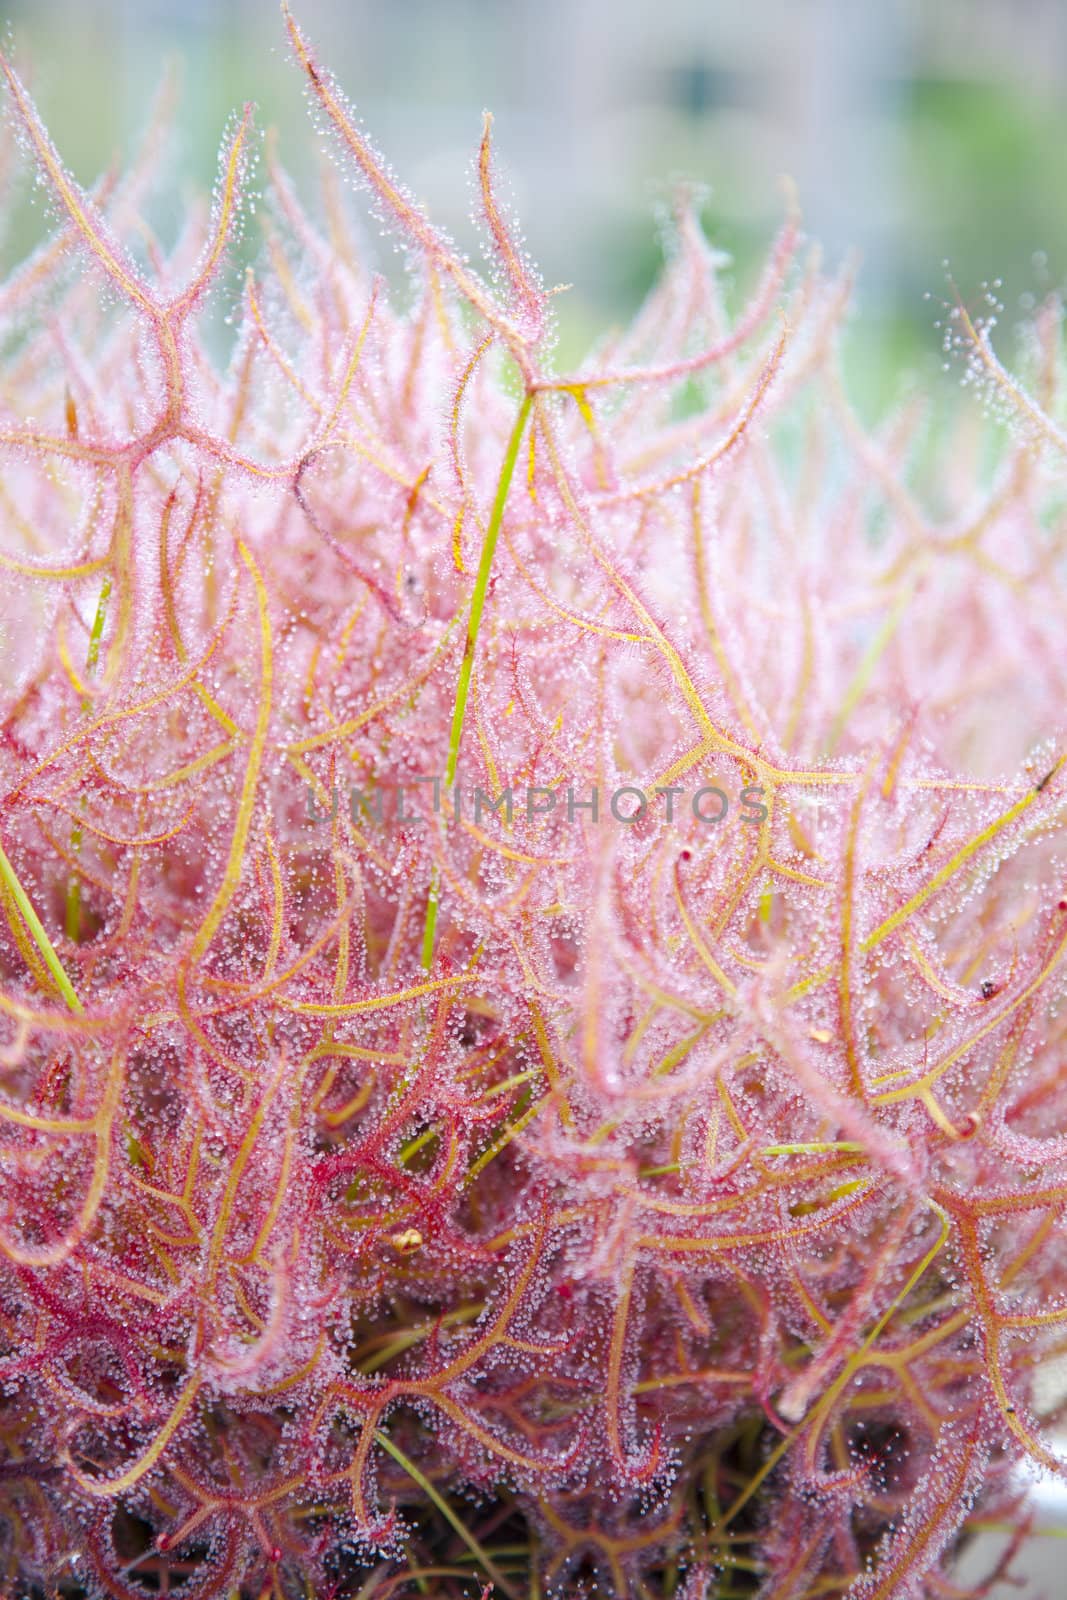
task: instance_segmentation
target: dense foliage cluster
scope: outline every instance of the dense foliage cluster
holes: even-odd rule
[[[165,249],[142,222],[152,161],[85,194],[64,169],[12,67],[4,62],[13,125],[56,209],[57,233],[0,288],[0,582],[0,1590],[9,1595],[321,1597],[431,1594],[814,1597],[943,1594],[960,1534],[980,1518],[1024,1531],[1019,1460],[1052,1464],[1036,1374],[1067,1338],[1064,795],[1065,436],[1058,426],[1060,314],[1046,306],[1029,334],[1027,390],[997,364],[987,330],[955,307],[948,334],[1010,425],[990,465],[984,421],[962,421],[924,498],[908,467],[926,420],[920,397],[868,434],[848,406],[836,363],[848,281],[823,279],[788,217],[748,308],[727,318],[717,258],[682,196],[665,272],[634,323],[570,376],[553,373],[551,306],[496,195],[487,124],[477,170],[492,279],[477,275],[387,172],[287,12],[292,50],[341,163],[410,252],[406,295],[372,276],[345,201],[331,181],[316,222],[272,158],[229,368],[220,371],[200,324],[247,196],[251,113],[230,130],[213,205]]]

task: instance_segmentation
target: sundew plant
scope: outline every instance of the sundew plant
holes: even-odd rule
[[[0,1589],[5,1596],[290,1600],[483,1595],[891,1600],[991,1592],[1032,1530],[1025,1467],[1059,1471],[1050,1359],[1067,1347],[1067,1171],[1064,552],[1067,463],[1058,303],[1039,309],[1010,376],[984,322],[951,305],[946,344],[982,403],[937,426],[938,461],[919,477],[914,462],[932,424],[921,394],[867,431],[838,375],[848,278],[823,278],[790,209],[761,279],[735,320],[692,203],[679,197],[664,272],[634,321],[570,373],[553,366],[553,307],[497,194],[488,121],[475,166],[488,271],[472,268],[387,170],[287,8],[290,50],[338,167],[307,209],[268,144],[243,283],[226,264],[251,196],[252,112],[228,130],[214,198],[165,249],[144,221],[158,138],[128,174],[77,187],[5,58],[12,159],[36,170],[56,231],[0,288],[0,546],[4,623],[0,757]],[[336,174],[349,178],[406,251],[406,289],[375,276]],[[980,1525],[1005,1535],[980,1588],[953,1582],[956,1555]],[[223,371],[204,316],[212,297],[234,326]]]

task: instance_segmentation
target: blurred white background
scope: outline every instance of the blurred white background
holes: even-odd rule
[[[567,342],[576,344],[634,307],[658,264],[653,208],[681,176],[709,186],[708,225],[747,277],[781,212],[780,173],[798,180],[807,227],[835,261],[852,245],[862,251],[861,301],[877,338],[863,347],[867,359],[891,369],[938,355],[926,290],[945,293],[944,258],[966,297],[986,278],[1004,278],[1007,306],[1067,274],[1067,4],[1062,0],[617,0],[297,0],[297,12],[394,166],[451,232],[468,244],[469,169],[484,106],[495,111],[498,147],[533,254],[550,282],[574,283],[560,304]],[[279,125],[285,162],[306,172],[314,150],[275,0],[8,0],[9,35],[66,158],[84,180],[134,145],[166,60],[184,60],[182,170],[202,185],[210,183],[221,127],[233,106],[254,99],[263,125]]]

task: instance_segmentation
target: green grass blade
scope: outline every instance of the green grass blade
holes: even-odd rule
[[[381,1430],[375,1430],[375,1440],[386,1450],[438,1509],[462,1540],[483,1569],[487,1577],[511,1600],[515,1600],[515,1590],[500,1573],[489,1555],[448,1503],[421,1471],[391,1439]]]
[[[0,875],[11,894],[22,918],[63,998],[72,1012],[82,1014],[83,1008],[51,941],[1,844],[0,845]]]
[[[510,487],[533,397],[529,392],[524,398],[515,421],[505,455],[482,550],[469,610],[466,642],[457,685],[445,775],[445,788],[451,788],[456,776],[476,648],[495,550]],[[434,868],[428,901],[422,951],[422,966],[429,971],[433,960],[439,893],[439,875]]]

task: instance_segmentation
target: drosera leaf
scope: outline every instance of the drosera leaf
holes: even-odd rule
[[[1042,1446],[1042,1363],[1064,1343],[1067,1073],[1062,1070],[1067,963],[1061,618],[1065,452],[1029,404],[1056,418],[1064,385],[1061,314],[1041,308],[1015,390],[1000,379],[981,319],[953,324],[986,400],[1017,419],[976,475],[971,402],[916,450],[931,413],[908,403],[870,433],[848,407],[836,347],[850,283],[798,258],[795,209],[738,316],[692,196],[681,196],[665,270],[632,324],[554,377],[541,282],[495,185],[487,125],[476,162],[490,273],[464,259],[381,161],[334,82],[287,19],[314,119],[403,246],[411,293],[391,294],[328,169],[321,223],[268,159],[269,221],[224,367],[197,316],[249,207],[250,115],[225,130],[214,206],[187,206],[173,247],[138,216],[153,162],[84,196],[67,177],[24,93],[11,81],[16,144],[35,163],[60,231],[0,292],[8,343],[0,447],[4,637],[0,714],[5,856],[0,874],[0,1280],[6,1381],[0,1507],[17,1592],[42,1585],[42,1552],[79,1551],[78,1590],[304,1597],[470,1588],[672,1596],[883,1592],[951,1586],[957,1533],[981,1513],[1028,1531],[1004,1484]],[[41,928],[73,874],[66,915],[89,1016],[77,1017]],[[409,1527],[372,1502],[384,1475]]]

